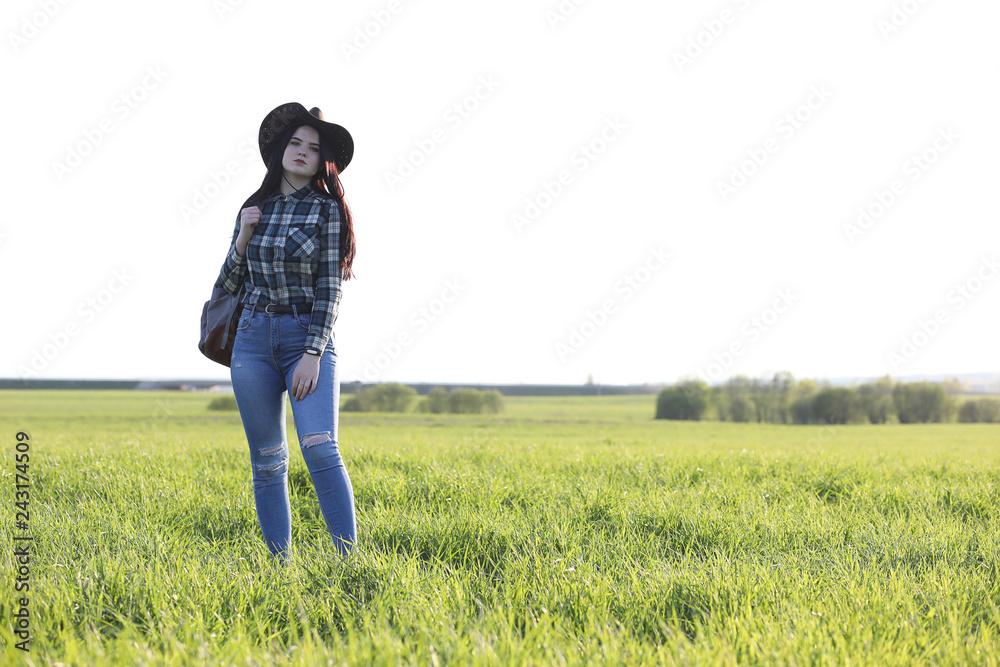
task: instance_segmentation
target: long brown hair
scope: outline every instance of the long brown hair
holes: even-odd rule
[[[334,151],[320,132],[320,167],[311,183],[314,188],[330,195],[341,214],[339,261],[340,265],[341,279],[345,281],[353,277],[352,265],[356,252],[356,241],[353,226],[353,217],[346,202],[344,189],[334,159]],[[259,189],[249,196],[241,208],[260,205],[278,186],[283,172],[282,159],[288,143],[300,125],[286,128],[272,150],[267,165],[267,171]]]

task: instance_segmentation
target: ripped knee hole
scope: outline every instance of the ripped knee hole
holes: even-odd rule
[[[277,471],[281,469],[286,466],[288,462],[288,457],[282,459],[276,463],[272,464],[267,464],[259,463],[255,466],[257,471],[268,472],[272,472]]]
[[[261,456],[273,456],[278,454],[283,451],[285,446],[283,442],[269,448],[262,448],[258,450]]]
[[[326,432],[310,434],[300,437],[300,443],[304,448],[331,441],[330,432]]]

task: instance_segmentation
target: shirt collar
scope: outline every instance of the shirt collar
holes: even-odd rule
[[[279,185],[267,199],[270,201],[300,201],[310,196],[314,197],[318,195],[313,187],[312,183],[310,183],[288,195],[282,195]]]

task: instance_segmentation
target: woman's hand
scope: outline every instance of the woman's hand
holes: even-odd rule
[[[245,256],[247,246],[254,232],[255,227],[261,218],[261,210],[256,206],[243,208],[241,212],[240,229],[235,245],[237,254],[241,256]]]
[[[305,352],[297,364],[293,373],[291,395],[297,400],[301,400],[315,391],[318,382],[321,355],[311,355]]]

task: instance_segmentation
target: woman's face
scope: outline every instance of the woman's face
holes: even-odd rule
[[[318,172],[320,159],[319,154],[319,134],[315,128],[304,125],[295,130],[284,152],[282,163],[285,174],[291,181],[294,176],[300,181],[304,179],[308,182]]]

